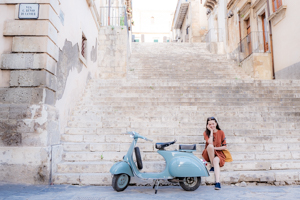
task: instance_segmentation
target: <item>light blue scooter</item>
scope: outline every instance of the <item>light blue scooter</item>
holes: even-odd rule
[[[143,173],[139,171],[143,168],[140,152],[138,147],[135,147],[139,138],[148,141],[153,141],[146,138],[133,131],[131,132],[126,132],[134,139],[127,153],[123,158],[123,161],[116,163],[111,167],[110,172],[113,176],[112,182],[112,186],[117,192],[124,191],[127,187],[130,181],[130,177],[134,177],[135,176],[141,179],[153,179],[155,183],[154,182],[153,190],[155,187],[155,195],[157,191],[160,180],[167,180],[173,183],[179,183],[182,188],[187,191],[193,191],[197,189],[200,185],[201,181],[201,177],[206,177],[210,175],[205,166],[206,162],[196,157],[192,152],[196,150],[196,145],[179,145],[179,150],[171,151],[166,151],[164,148],[175,143],[176,141],[165,143],[156,143],[155,147],[158,149],[158,153],[164,157],[166,164],[164,171],[157,173]],[[133,151],[135,151],[136,156],[137,166],[133,159]]]

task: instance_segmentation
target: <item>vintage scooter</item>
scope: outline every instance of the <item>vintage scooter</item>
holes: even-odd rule
[[[140,152],[138,147],[135,147],[137,143],[138,139],[143,139],[147,141],[153,141],[145,137],[144,137],[133,131],[131,132],[127,132],[133,140],[127,154],[123,157],[123,161],[116,163],[111,167],[110,172],[113,176],[112,181],[112,187],[118,192],[125,190],[130,182],[130,178],[135,176],[141,179],[153,179],[154,183],[153,190],[155,187],[155,195],[157,191],[160,180],[167,180],[174,183],[179,183],[182,188],[187,191],[193,191],[197,189],[200,185],[201,181],[201,177],[206,177],[210,175],[205,166],[206,162],[196,157],[192,152],[196,150],[196,145],[179,145],[179,150],[170,151],[166,151],[164,148],[171,145],[175,143],[176,141],[164,143],[156,143],[155,147],[158,149],[158,153],[165,159],[166,165],[165,169],[159,173],[143,173],[139,171],[143,168],[143,166]],[[133,159],[133,151],[135,151],[136,156],[137,166]]]

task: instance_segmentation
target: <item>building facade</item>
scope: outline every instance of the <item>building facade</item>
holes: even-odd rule
[[[206,33],[208,28],[207,20],[205,14],[205,9],[201,0],[178,0],[177,6],[174,15],[171,28],[172,32],[172,40],[176,42],[180,42],[195,43],[204,41],[204,36]]]
[[[300,5],[298,1],[278,0],[230,0],[224,1],[206,0],[204,4],[207,9],[207,15],[209,31],[206,37],[209,44],[209,48],[212,52],[227,53],[228,57],[238,62],[247,73],[256,79],[288,79],[290,78],[299,79],[299,64],[300,58],[297,52],[296,44],[298,44],[300,37],[296,35],[298,27],[291,26],[295,22],[297,14],[294,8]]]
[[[134,42],[145,43],[143,42],[152,43],[157,43],[170,42],[170,30],[173,13],[173,7],[175,6],[174,1],[170,0],[161,2],[162,1],[155,0],[157,1],[145,2],[137,0],[133,2],[133,11],[134,13],[132,29],[133,29],[133,38],[132,38]]]

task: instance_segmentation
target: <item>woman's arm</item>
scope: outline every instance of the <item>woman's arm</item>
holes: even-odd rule
[[[213,146],[213,131],[211,131],[210,136],[208,140],[208,144],[212,144]]]
[[[210,136],[207,141],[209,143],[207,144],[212,144],[213,146],[213,131],[214,130],[210,129],[211,128],[207,125],[208,130],[210,130]]]
[[[214,147],[215,150],[224,150],[228,148],[226,146],[222,146],[220,147]]]

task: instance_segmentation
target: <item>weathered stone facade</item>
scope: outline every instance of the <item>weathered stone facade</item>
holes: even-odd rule
[[[204,37],[208,29],[207,25],[207,21],[205,15],[205,9],[202,2],[198,0],[178,0],[177,7],[176,7],[172,23],[172,29],[173,41],[180,42],[192,43],[196,43],[203,42],[205,38]]]
[[[214,53],[220,52],[220,48],[227,53],[228,57],[237,61],[246,72],[253,77],[260,80],[266,79],[266,80],[275,78],[282,79],[298,79],[299,75],[299,70],[295,67],[300,61],[300,57],[296,54],[300,37],[295,33],[299,32],[292,26],[297,15],[297,10],[293,8],[299,7],[299,1],[277,0],[274,1],[270,0],[265,1],[261,0],[229,0],[223,1],[205,0],[204,6],[208,9],[208,17],[209,31],[207,37],[210,43],[209,48]],[[216,45],[215,41],[223,44]],[[220,34],[223,39],[220,40]],[[286,52],[293,52],[292,54]]]
[[[50,183],[52,174],[61,158],[61,149],[60,135],[64,128],[69,112],[81,95],[89,78],[97,76],[97,54],[98,42],[97,42],[99,26],[97,19],[97,12],[94,8],[94,1],[66,1],[62,2],[58,0],[23,0],[13,1],[0,1],[0,23],[4,25],[0,39],[1,44],[0,51],[1,58],[0,69],[1,80],[0,85],[0,151],[2,156],[0,160],[0,181],[17,183],[44,184]],[[39,18],[34,20],[19,20],[18,15],[20,3],[39,3]],[[81,41],[83,31],[87,40],[85,56],[81,55],[82,46]],[[76,26],[70,22],[79,15],[85,16],[78,20]]]

